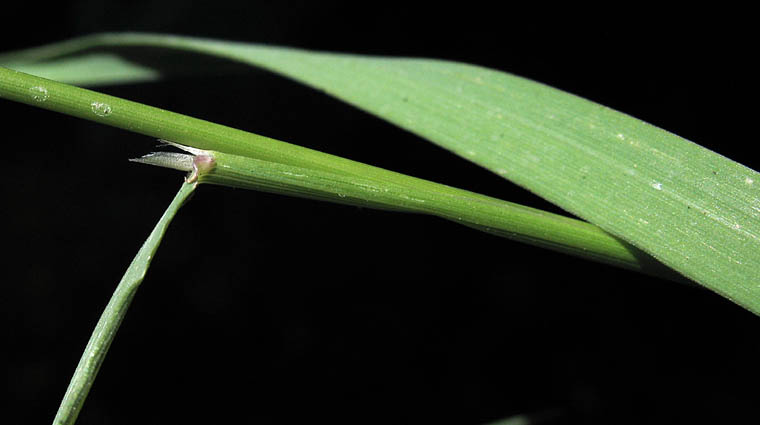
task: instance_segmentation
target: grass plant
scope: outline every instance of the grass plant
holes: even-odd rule
[[[14,69],[0,68],[0,97],[166,140],[190,153],[154,153],[138,161],[178,169],[192,174],[136,258],[137,277],[128,271],[97,327],[64,400],[55,423],[72,424],[168,222],[197,182],[273,192],[352,205],[439,216],[483,231],[581,257],[675,280],[693,280],[755,313],[760,313],[760,185],[759,173],[704,148],[621,113],[538,83],[496,71],[464,64],[432,60],[383,58],[313,52],[203,39],[149,34],[103,34],[1,56],[0,63]],[[149,46],[215,55],[268,69],[322,90],[427,139],[538,194],[588,222],[541,211],[281,142],[276,140],[66,84],[103,84],[161,78],[156,70],[122,61],[109,48]],[[43,75],[61,82],[28,74]]]

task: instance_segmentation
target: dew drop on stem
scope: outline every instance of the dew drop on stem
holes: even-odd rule
[[[32,98],[34,100],[38,102],[43,102],[47,100],[49,96],[48,90],[41,86],[34,86],[29,89],[29,94]]]
[[[99,116],[104,117],[109,115],[113,112],[111,106],[106,103],[96,101],[91,103],[91,108],[92,112]]]

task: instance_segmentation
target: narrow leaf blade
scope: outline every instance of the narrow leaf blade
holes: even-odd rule
[[[77,366],[54,420],[54,425],[71,425],[75,423],[78,416],[107,354],[117,332],[127,312],[132,300],[144,278],[154,255],[170,223],[179,209],[192,193],[195,187],[193,184],[184,183],[138,252],[122,278],[102,314],[92,334]]]

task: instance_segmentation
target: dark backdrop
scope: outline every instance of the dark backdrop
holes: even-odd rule
[[[188,423],[277,423],[480,424],[528,413],[543,423],[615,423],[740,422],[756,412],[758,318],[712,293],[572,258],[490,236],[434,218],[368,210],[219,187],[202,187],[176,218],[118,336],[81,415],[79,424]],[[475,63],[538,80],[639,117],[755,168],[754,108],[742,103],[758,93],[750,55],[756,49],[739,11],[681,11],[667,14],[656,8],[577,9],[468,2],[457,5],[311,2],[109,2],[84,0],[47,6],[26,3],[3,5],[2,52],[95,32],[124,30],[164,32],[358,53],[433,57]],[[180,184],[180,174],[126,162],[151,150],[156,142],[142,136],[23,105],[0,101],[4,155],[2,196],[5,251],[0,316],[4,423],[49,423],[93,327],[118,280]],[[425,178],[554,211],[560,210],[427,142],[310,89],[257,70],[230,75],[98,88],[105,92]]]

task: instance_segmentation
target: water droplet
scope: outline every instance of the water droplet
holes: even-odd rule
[[[97,115],[103,117],[110,115],[112,112],[111,106],[105,103],[101,102],[91,102],[91,110]]]
[[[658,182],[655,182],[651,184],[652,187],[657,190],[662,190],[662,184]]]
[[[751,185],[755,182],[754,181],[752,178],[748,177],[746,177],[744,181],[746,185]]]
[[[29,93],[32,98],[33,99],[38,102],[44,102],[49,98],[49,94],[47,89],[43,87],[39,86],[29,88]]]

